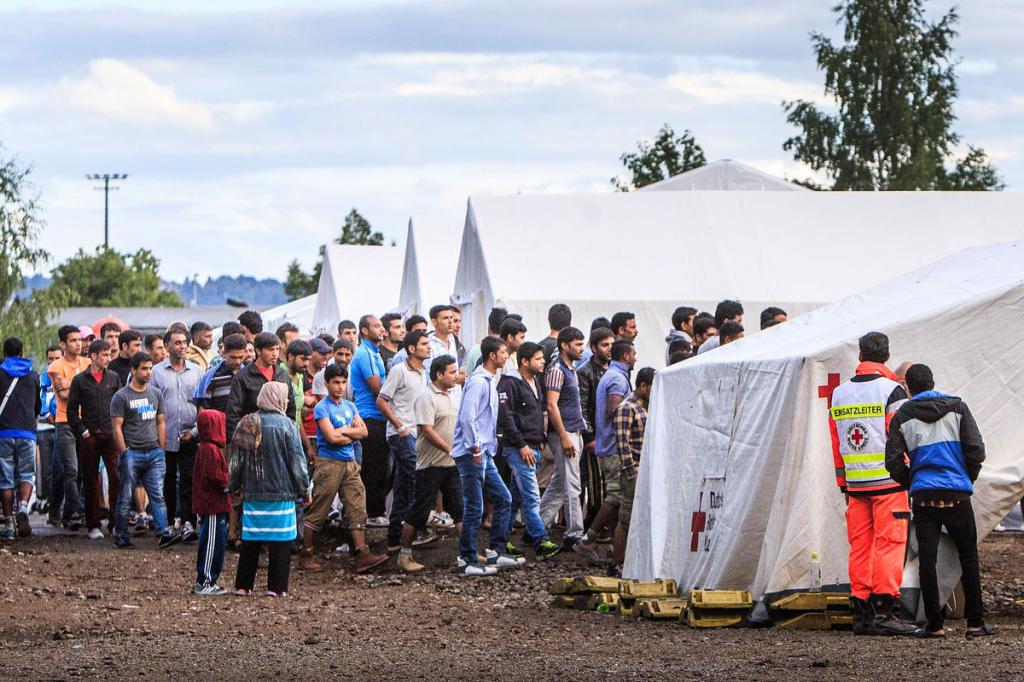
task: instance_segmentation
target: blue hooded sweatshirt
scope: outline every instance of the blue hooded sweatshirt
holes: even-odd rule
[[[0,438],[19,438],[35,440],[37,416],[42,408],[40,396],[40,380],[38,374],[33,370],[31,361],[21,357],[7,357],[0,364],[0,405],[6,401],[0,414]]]

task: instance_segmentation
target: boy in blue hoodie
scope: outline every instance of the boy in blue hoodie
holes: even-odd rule
[[[910,399],[901,406],[890,423],[884,463],[892,479],[910,490],[919,556],[920,586],[928,624],[914,633],[918,637],[933,638],[946,636],[936,571],[939,541],[944,526],[957,549],[962,572],[961,580],[965,596],[966,636],[970,638],[997,634],[998,627],[985,624],[977,546],[977,530],[970,498],[985,457],[985,447],[977,423],[967,405],[959,398],[936,391],[931,368],[921,363],[908,368],[905,379]]]
[[[32,534],[29,519],[29,503],[35,480],[36,422],[41,406],[39,375],[32,369],[31,361],[22,357],[24,343],[16,337],[9,337],[3,341],[3,360],[0,364],[0,502],[5,523],[0,533],[0,540],[11,543],[15,538],[14,489],[18,491],[17,522],[17,534],[23,538]]]

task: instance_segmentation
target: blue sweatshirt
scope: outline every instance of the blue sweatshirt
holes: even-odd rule
[[[0,438],[20,438],[36,440],[36,427],[37,417],[42,407],[40,395],[40,382],[38,374],[33,370],[31,360],[19,357],[7,357],[0,364],[0,405],[8,397],[0,415]]]

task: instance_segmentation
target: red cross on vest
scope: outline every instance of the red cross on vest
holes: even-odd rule
[[[849,437],[853,441],[855,446],[859,448],[865,437],[864,433],[858,425],[851,432]]]
[[[703,493],[700,493],[700,497],[698,505],[698,510],[692,513],[691,528],[691,541],[690,552],[697,552],[699,548],[699,537],[700,533],[704,532],[706,528],[706,513],[701,510]]]

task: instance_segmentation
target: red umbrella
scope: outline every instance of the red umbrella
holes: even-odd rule
[[[92,328],[94,335],[98,338],[100,333],[100,329],[106,324],[111,322],[116,323],[120,328],[122,332],[130,328],[128,324],[122,320],[116,317],[108,315],[93,323]]]

